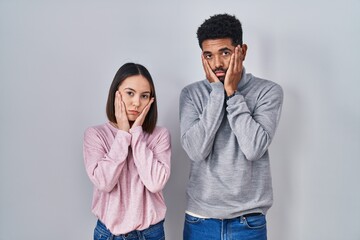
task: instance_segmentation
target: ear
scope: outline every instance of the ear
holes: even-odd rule
[[[246,44],[242,44],[242,47],[241,45],[240,50],[243,56],[243,59],[242,60],[244,61],[246,56],[247,50],[248,48]]]

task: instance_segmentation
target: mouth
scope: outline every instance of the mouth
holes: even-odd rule
[[[217,77],[224,77],[225,75],[225,71],[219,70],[217,70],[214,72]]]
[[[128,114],[131,115],[137,115],[140,113],[138,111],[134,110],[128,110]]]

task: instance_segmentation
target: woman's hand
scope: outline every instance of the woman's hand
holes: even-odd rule
[[[130,128],[130,126],[129,121],[127,117],[126,108],[119,91],[116,91],[115,96],[114,107],[115,105],[115,115],[117,123],[117,125],[116,123],[118,129],[128,132]]]
[[[151,105],[154,101],[154,98],[151,98],[151,99],[147,105],[145,107],[140,114],[136,119],[132,126],[132,128],[134,128],[138,126],[142,126],[143,123],[148,112],[149,112]]]

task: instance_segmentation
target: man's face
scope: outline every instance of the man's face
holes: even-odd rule
[[[204,57],[208,62],[212,70],[218,78],[219,80],[223,82],[225,78],[226,72],[229,66],[231,56],[234,52],[235,48],[232,44],[232,40],[229,38],[221,38],[219,39],[210,39],[202,41],[202,53]]]

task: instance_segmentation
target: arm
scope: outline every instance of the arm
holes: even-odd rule
[[[144,135],[141,126],[131,129],[130,132],[132,135],[131,147],[135,165],[138,171],[139,176],[142,182],[149,191],[155,193],[161,191],[164,187],[169,178],[170,174],[171,150],[171,144],[170,135],[168,131],[164,129],[154,141],[148,146]]]
[[[206,106],[204,106],[201,114],[197,109],[193,100],[189,94],[187,89],[183,89],[180,96],[180,117],[181,139],[181,143],[188,156],[194,161],[201,161],[207,158],[211,151],[215,137],[224,115],[224,90],[222,82],[215,82],[211,84],[212,89]]]
[[[128,156],[128,147],[130,144],[131,137],[129,133],[122,131],[118,131],[112,144],[108,152],[107,152],[105,148],[107,144],[106,139],[102,136],[93,128],[90,128],[85,131],[83,148],[84,160],[86,171],[90,179],[97,188],[102,191],[109,192],[116,186],[121,172]]]
[[[228,105],[226,109],[228,113],[227,117],[231,128],[236,136],[241,149],[247,159],[251,161],[258,160],[267,150],[273,138],[279,121],[283,99],[283,92],[280,86],[275,85],[259,96],[253,113],[251,113],[243,96],[237,94],[226,102]]]

